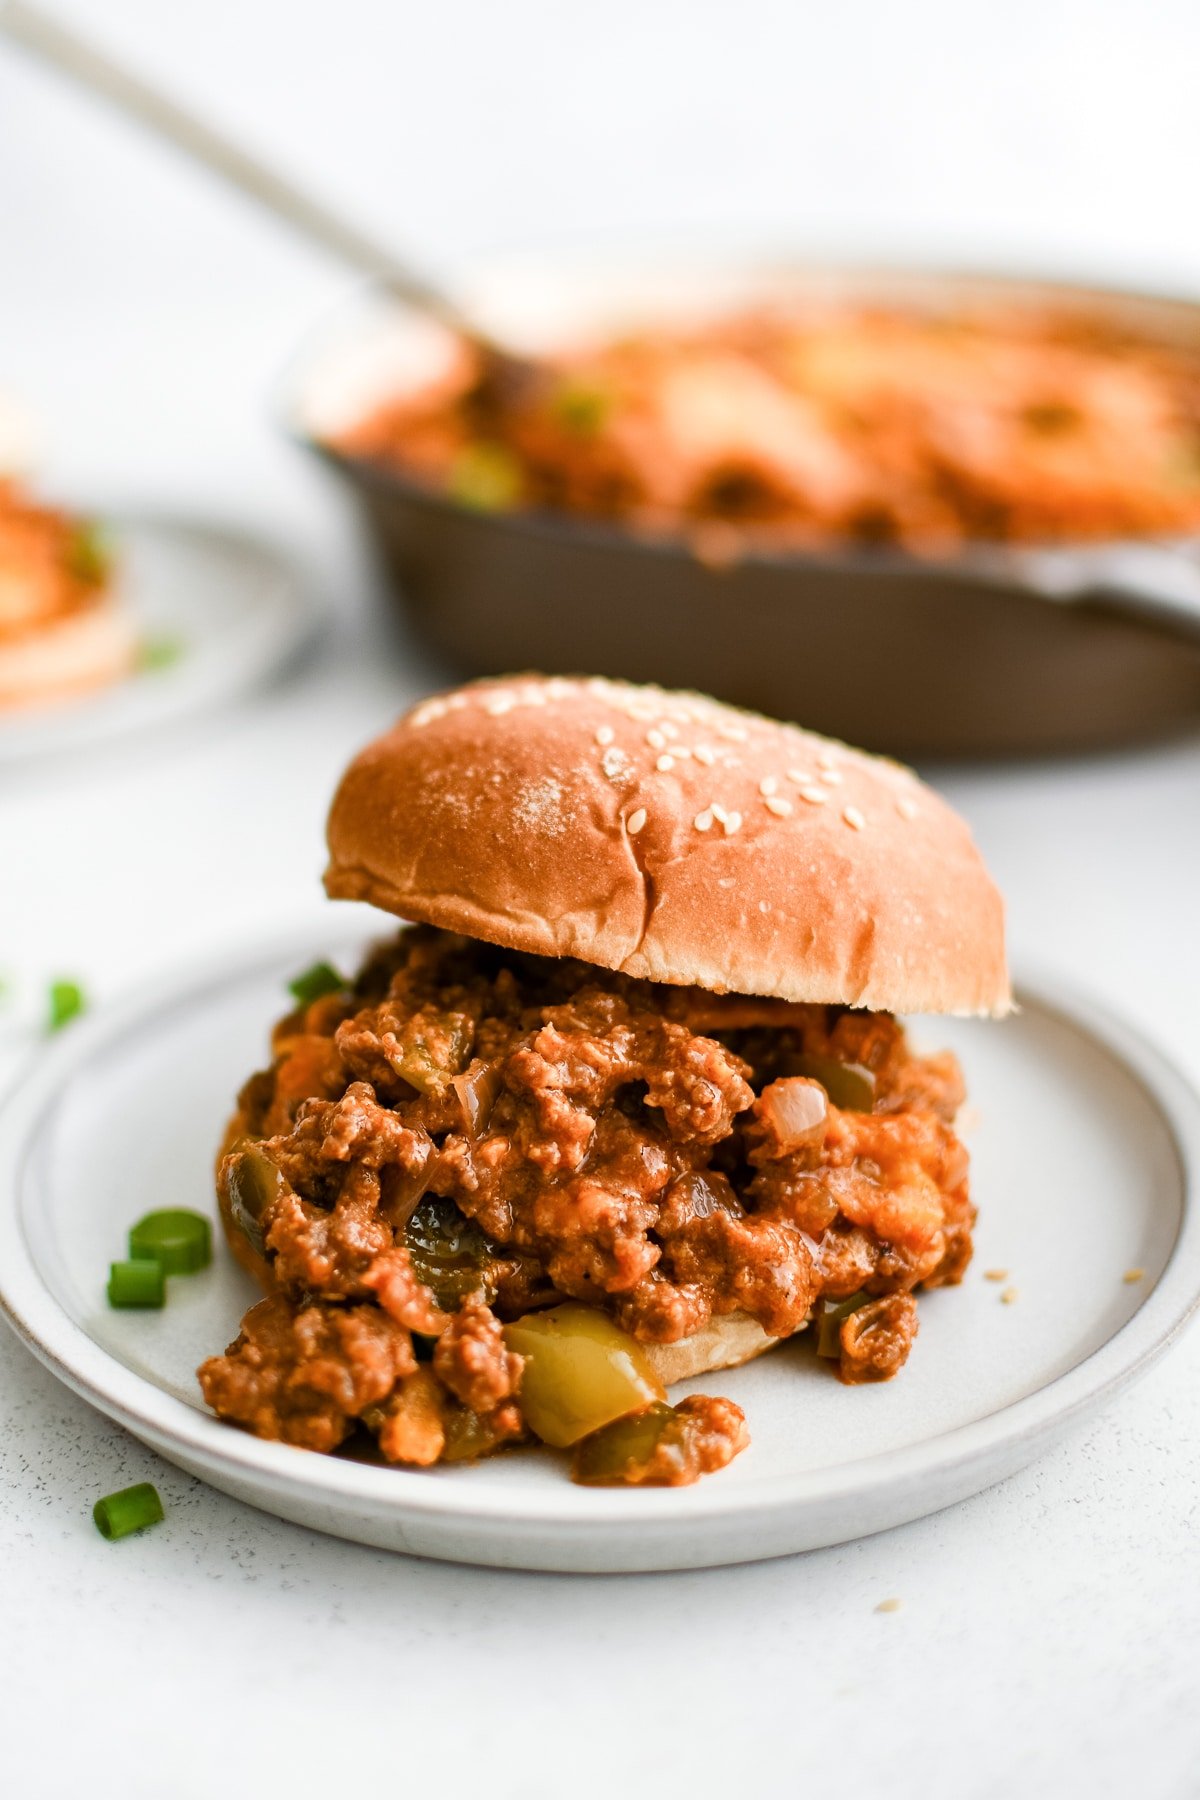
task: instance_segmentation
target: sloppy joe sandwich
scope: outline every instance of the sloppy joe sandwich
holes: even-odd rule
[[[36,502],[12,481],[0,477],[0,710],[43,706],[106,686],[131,673],[137,657],[137,636],[116,595],[108,554],[94,526]]]
[[[823,1367],[850,1385],[889,1379],[904,1366],[917,1332],[919,1292],[960,1282],[973,1250],[967,1155],[953,1129],[964,1086],[953,1056],[915,1054],[896,1013],[1002,1014],[1010,1005],[1001,900],[961,819],[908,770],[806,732],[693,695],[603,681],[529,678],[475,684],[422,703],[351,763],[331,807],[326,890],[409,920],[350,976],[321,965],[294,984],[298,1004],[274,1029],[271,1064],[244,1085],[218,1163],[220,1208],[232,1250],[266,1290],[231,1346],[199,1370],[205,1398],[220,1416],[261,1435],[325,1452],[368,1432],[386,1461],[416,1466],[471,1459],[526,1440],[568,1449],[580,1481],[679,1484],[726,1464],[749,1440],[734,1401],[694,1393],[671,1405],[670,1385],[749,1360],[804,1331]]]

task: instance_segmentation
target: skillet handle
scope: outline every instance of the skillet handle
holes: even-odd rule
[[[1160,629],[1200,650],[1200,547],[1130,544],[1086,550],[1047,550],[1020,554],[1017,560],[1021,577],[1034,591],[1055,604],[1095,606]]]

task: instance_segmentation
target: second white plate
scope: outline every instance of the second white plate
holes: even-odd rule
[[[1200,1105],[1163,1058],[1102,1015],[1043,986],[1022,990],[1023,1013],[1004,1024],[922,1019],[913,1030],[919,1042],[959,1053],[981,1124],[969,1137],[980,1217],[975,1260],[963,1286],[923,1297],[918,1344],[898,1380],[879,1387],[844,1389],[799,1341],[751,1365],[692,1385],[732,1395],[746,1410],[753,1445],[730,1469],[685,1490],[587,1490],[570,1485],[560,1458],[526,1451],[432,1473],[385,1468],[258,1441],[218,1422],[203,1410],[193,1373],[201,1358],[229,1342],[255,1292],[222,1247],[208,1273],[174,1283],[162,1314],[114,1313],[104,1303],[107,1263],[121,1254],[130,1222],[167,1203],[213,1212],[211,1158],[237,1086],[264,1058],[267,1026],[282,1009],[284,977],[331,947],[310,933],[289,947],[164,986],[64,1031],[0,1115],[0,1302],[28,1345],[69,1385],[173,1461],[239,1498],[310,1527],[397,1550],[501,1566],[584,1571],[665,1569],[771,1557],[881,1530],[955,1502],[1018,1468],[1143,1369],[1171,1340],[1200,1300],[1200,1225],[1189,1185],[1200,1162]]]
[[[231,528],[178,517],[116,513],[103,519],[116,553],[121,594],[147,653],[146,666],[108,690],[30,713],[0,714],[0,769],[18,767],[37,758],[78,753],[204,711],[252,692],[296,658],[314,635],[321,618],[320,607],[286,557],[247,534]]]

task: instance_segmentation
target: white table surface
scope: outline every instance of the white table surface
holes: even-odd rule
[[[515,1796],[837,1791],[895,1796],[1194,1796],[1200,1767],[1200,1332],[1068,1446],[973,1502],[879,1538],[773,1564],[689,1575],[595,1579],[500,1574],[396,1559],[280,1524],[189,1481],[73,1398],[0,1330],[0,1790],[15,1796],[186,1796],[364,1791]],[[1190,6],[1015,4],[988,22],[934,0],[904,8],[791,9],[749,0],[734,53],[723,10],[709,6],[391,8],[361,0],[287,8],[273,0],[164,9],[144,0],[79,0],[69,11],[398,234],[405,230],[446,262],[507,238],[688,226],[912,245],[1080,267],[1200,289],[1191,177],[1200,162],[1197,14]],[[347,754],[440,672],[373,622],[373,578],[341,502],[273,436],[263,397],[288,344],[344,288],[339,275],[0,53],[0,380],[43,415],[55,481],[67,492],[185,504],[288,535],[337,609],[342,627],[302,678],[233,714],[86,762],[0,782],[0,966],[12,980],[5,1070],[22,1060],[20,1025],[55,974],[78,974],[95,998],[318,909],[322,813]],[[936,774],[971,821],[1010,902],[1014,942],[1138,1022],[1200,1080],[1200,739],[1106,758]],[[143,1478],[158,1484],[169,1516],[154,1532],[111,1546],[89,1521],[96,1495]]]

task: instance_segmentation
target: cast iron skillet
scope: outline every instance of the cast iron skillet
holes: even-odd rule
[[[1170,732],[1200,722],[1200,544],[1113,544],[1041,550],[982,545],[938,562],[896,552],[754,553],[719,571],[700,562],[687,544],[558,514],[481,515],[378,465],[345,457],[323,440],[323,432],[383,397],[400,358],[421,360],[423,325],[370,301],[305,355],[290,383],[290,429],[351,487],[381,553],[397,600],[421,635],[465,673],[585,671],[701,689],[861,744],[910,756],[993,756],[1102,748]],[[1200,303],[1006,278],[845,269],[617,271],[539,264],[503,265],[481,287],[482,301],[547,338],[584,320],[627,320],[702,297],[708,306],[786,288],[946,305],[982,300],[1055,304],[1114,317],[1154,336],[1200,344]]]

